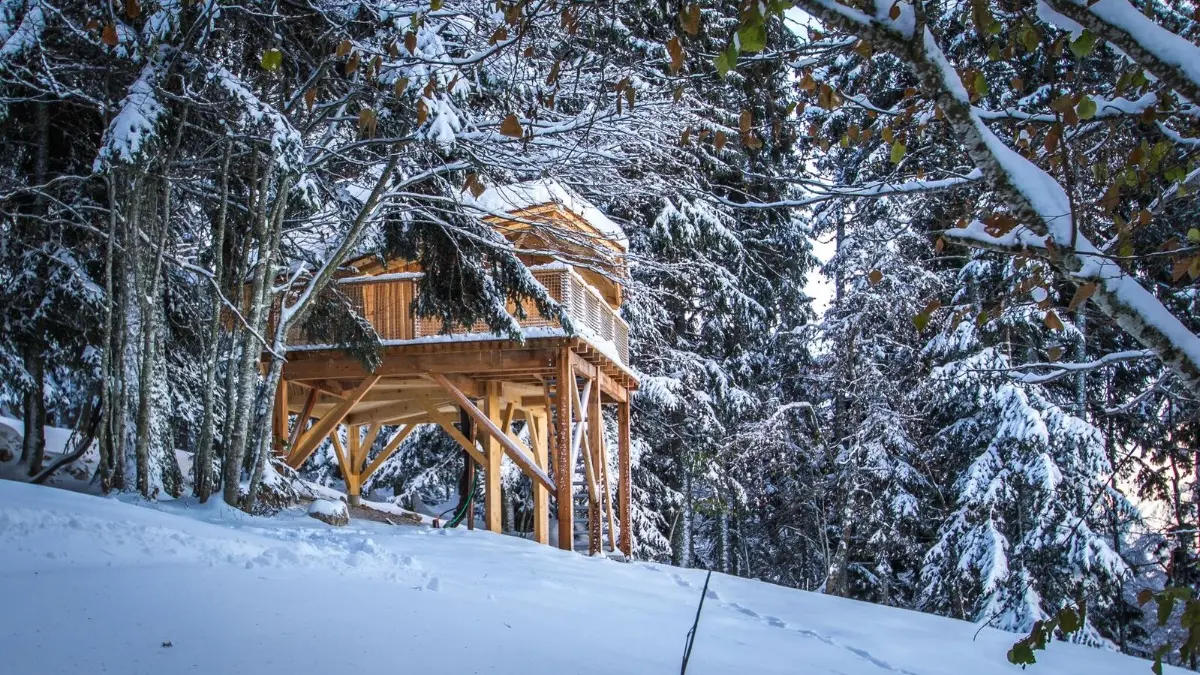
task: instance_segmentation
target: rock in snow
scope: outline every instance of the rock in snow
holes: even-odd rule
[[[6,463],[12,461],[20,452],[23,439],[20,433],[15,429],[5,424],[0,423],[0,463]]]
[[[348,509],[344,502],[321,499],[318,499],[312,502],[308,510],[308,515],[313,518],[334,526],[343,526],[348,525],[350,521]]]

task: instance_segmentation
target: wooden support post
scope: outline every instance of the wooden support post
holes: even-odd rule
[[[370,375],[362,380],[358,387],[347,393],[339,405],[327,413],[314,424],[308,431],[303,434],[289,455],[287,464],[294,469],[299,469],[320,443],[337,425],[341,423],[350,411],[382,377],[375,375]]]
[[[618,550],[616,539],[616,529],[614,517],[613,500],[610,483],[609,456],[607,443],[602,435],[601,439],[599,464],[601,471],[601,493],[603,501],[603,511],[607,519],[609,547],[614,552]]]
[[[551,394],[549,381],[543,380],[543,405],[546,417],[546,433],[545,440],[551,457],[555,451],[556,443],[556,432],[551,429],[551,417],[553,409],[553,398]]]
[[[503,455],[500,438],[491,433],[485,433],[482,440],[486,462],[485,467],[485,521],[487,529],[492,532],[502,533],[502,500],[500,475]],[[501,407],[499,397],[499,383],[489,381],[486,385],[484,400],[484,413],[489,421],[498,428],[502,426]],[[504,433],[507,429],[500,428]]]
[[[346,451],[341,442],[338,429],[334,428],[329,435],[329,437],[333,446],[338,463],[339,469],[345,482],[349,485],[348,471],[350,464]]]
[[[347,489],[348,504],[352,506],[358,506],[361,502],[360,470],[361,466],[361,429],[359,425],[348,425],[348,450],[349,460],[348,465],[342,467]]]
[[[593,382],[591,389],[591,399],[582,403],[588,406],[587,422],[588,432],[588,452],[590,460],[589,495],[589,555],[594,555],[602,552],[602,501],[604,497],[602,493],[600,479],[602,468],[600,462],[601,448],[603,441],[603,421],[601,403],[601,395],[598,382]]]
[[[291,431],[288,442],[287,450],[289,454],[295,447],[301,435],[307,426],[309,419],[312,415],[319,393],[318,389],[309,389],[303,408],[296,420]]]
[[[628,557],[632,558],[633,537],[630,513],[631,509],[631,490],[630,457],[631,432],[630,405],[628,401],[618,403],[618,488],[619,518],[621,527],[618,545],[621,551]]]
[[[571,353],[569,348],[562,348],[559,353],[556,364],[556,437],[554,459],[554,477],[556,481],[556,491],[559,548],[568,551],[573,550],[573,530],[572,475],[573,469],[570,465],[572,442],[572,407],[574,371],[571,365]]]
[[[289,416],[288,403],[288,383],[281,378],[278,383],[276,392],[273,419],[273,442],[275,455],[281,457],[286,456],[287,450],[285,443],[289,436],[288,429]]]
[[[546,487],[535,481],[531,481],[533,496],[533,537],[536,542],[542,544],[549,544],[549,492]],[[541,415],[534,415],[527,412],[526,417],[531,442],[536,460],[543,470],[548,469],[549,460],[547,444],[548,424],[548,418]]]
[[[475,499],[477,491],[473,488],[476,483],[476,475],[485,462],[470,459],[467,463],[466,484],[470,492],[467,497],[466,510],[467,529],[472,532],[475,528]],[[478,427],[469,415],[463,415],[463,411],[460,407],[460,426],[467,437],[472,448],[478,448]],[[482,456],[476,451],[476,455]]]

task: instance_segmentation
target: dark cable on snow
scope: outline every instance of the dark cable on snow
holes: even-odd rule
[[[702,611],[705,598],[711,577],[712,571],[708,570],[705,582],[696,614],[693,624],[687,635],[681,668],[681,675],[686,675],[687,666],[689,661],[700,616]]]

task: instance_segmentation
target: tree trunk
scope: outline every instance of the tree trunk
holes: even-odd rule
[[[45,448],[45,437],[44,368],[40,352],[30,347],[25,354],[24,365],[32,383],[25,393],[23,427],[24,438],[22,447],[21,462],[28,467],[28,476],[35,476],[42,471]]]
[[[40,344],[27,346],[23,359],[25,369],[31,379],[31,387],[26,391],[24,418],[24,440],[22,448],[22,462],[27,462],[29,476],[35,476],[42,471],[45,448],[45,436],[44,429],[46,421],[44,371],[44,356]],[[41,189],[47,180],[49,130],[48,109],[46,103],[37,103],[36,108],[36,120],[38,137],[35,159],[34,181],[39,188],[34,204],[34,211],[40,217],[45,208],[45,198]],[[43,295],[47,292],[43,283],[39,282],[34,292]],[[30,228],[39,231],[37,224]]]
[[[848,585],[849,545],[853,532],[855,512],[855,501],[854,494],[855,488],[852,483],[848,491],[847,499],[843,508],[839,530],[839,540],[830,561],[829,574],[826,586],[826,594],[848,597]]]
[[[272,358],[266,380],[262,387],[262,392],[256,402],[254,438],[256,442],[256,450],[248,490],[243,507],[247,510],[252,509],[258,497],[267,465],[271,460],[270,454],[273,446],[270,430],[272,406],[276,391],[280,384],[283,360],[278,358]]]
[[[97,443],[100,457],[93,481],[98,481],[102,492],[106,494],[111,490],[114,470],[113,438],[111,426],[113,385],[113,343],[114,297],[113,271],[114,241],[117,235],[117,209],[115,203],[115,187],[114,176],[110,173],[106,178],[106,190],[108,198],[109,224],[105,252],[104,283],[105,311],[101,342],[102,348],[102,357],[100,371],[100,395],[99,426]]]
[[[152,381],[156,368],[156,344],[155,339],[158,311],[153,302],[157,285],[156,278],[157,269],[148,258],[148,253],[140,235],[144,217],[148,215],[153,222],[153,210],[145,208],[142,203],[143,190],[134,190],[130,211],[134,215],[131,221],[134,254],[137,267],[137,278],[135,283],[138,312],[138,329],[140,333],[140,349],[138,369],[137,410],[135,419],[134,448],[137,490],[143,497],[152,498],[156,496],[151,485],[150,449],[151,389]],[[152,242],[158,232],[157,226],[146,234]]]
[[[266,312],[263,304],[266,287],[270,282],[274,257],[267,226],[267,205],[271,173],[268,165],[263,167],[255,203],[256,222],[255,233],[259,242],[255,263],[256,267],[251,284],[249,314],[246,318],[249,328],[243,327],[244,338],[242,351],[236,365],[238,382],[231,431],[232,436],[228,441],[223,469],[224,477],[223,499],[228,504],[237,508],[241,504],[240,481],[247,448],[251,422],[258,357],[263,346],[256,342],[255,332],[261,336],[261,327],[265,324]]]
[[[685,568],[692,567],[691,555],[693,536],[692,474],[690,465],[685,459],[681,458],[682,476],[682,500],[677,533],[672,542],[673,548],[673,562],[676,566]]]
[[[211,311],[206,346],[208,352],[205,367],[202,393],[203,409],[199,441],[194,453],[193,469],[194,494],[202,504],[207,501],[212,491],[213,440],[215,427],[215,407],[217,366],[221,341],[220,330],[222,311],[221,283],[224,272],[224,257],[225,225],[229,192],[228,186],[231,149],[231,144],[226,142],[222,166],[220,200],[217,217],[212,226],[213,276],[210,294]]]

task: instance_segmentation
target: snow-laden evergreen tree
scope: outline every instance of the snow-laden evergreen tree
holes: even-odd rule
[[[934,369],[924,393],[931,422],[940,427],[932,441],[931,452],[952,490],[946,496],[948,509],[936,543],[926,555],[921,570],[920,607],[972,620],[985,621],[1008,630],[1026,631],[1077,598],[1086,598],[1090,605],[1100,607],[1129,570],[1103,533],[1103,515],[1098,501],[1109,492],[1112,469],[1104,450],[1098,429],[1054,404],[1039,386],[1022,383],[1006,375],[1012,364],[1000,348],[989,347],[952,360]],[[1092,643],[1103,637],[1093,626],[1088,626],[1081,638]],[[961,323],[959,333],[970,333],[970,323]],[[931,351],[940,349],[942,341],[934,341]]]
[[[808,319],[802,279],[809,266],[807,229],[785,209],[742,210],[736,204],[780,199],[790,192],[776,177],[794,162],[789,132],[781,123],[797,93],[784,70],[774,63],[736,76],[736,87],[687,87],[685,77],[717,80],[713,64],[704,57],[721,32],[722,23],[703,6],[693,15],[675,6],[650,3],[621,3],[621,29],[637,50],[659,59],[657,72],[645,74],[678,89],[685,127],[654,172],[639,164],[628,176],[638,178],[639,187],[621,200],[606,202],[630,224],[634,282],[625,311],[634,334],[634,364],[643,374],[643,384],[635,400],[634,432],[645,444],[635,477],[647,523],[657,522],[657,536],[641,536],[641,542],[671,541],[670,559],[687,567],[695,564],[728,571],[745,568],[745,542],[738,542],[738,520],[747,513],[746,490],[731,469],[739,463],[732,441],[742,428],[770,414],[752,389],[777,377],[765,355],[772,335]],[[792,44],[792,34],[779,29],[771,37],[781,46]]]

